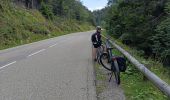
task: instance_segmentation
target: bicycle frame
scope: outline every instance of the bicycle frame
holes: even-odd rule
[[[108,59],[108,63],[111,63],[112,57],[113,56],[112,53],[112,49],[110,45],[109,39],[107,39],[106,42],[106,50],[109,58]]]

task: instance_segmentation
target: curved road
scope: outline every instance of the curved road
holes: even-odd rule
[[[93,32],[86,32],[76,33],[58,37],[29,44],[5,50],[0,50],[0,100],[96,100],[96,96],[93,76],[93,66],[91,56],[91,50],[90,37]]]

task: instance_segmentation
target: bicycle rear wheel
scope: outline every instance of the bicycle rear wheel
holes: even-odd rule
[[[112,71],[110,63],[109,65],[108,62],[109,57],[107,53],[102,53],[100,56],[100,62],[102,66],[106,69],[110,71]]]
[[[114,65],[115,69],[114,73],[116,82],[119,86],[120,83],[120,72],[119,67],[117,61],[118,60],[114,60]]]

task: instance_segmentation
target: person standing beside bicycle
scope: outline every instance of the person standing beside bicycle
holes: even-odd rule
[[[99,26],[96,27],[96,31],[93,35],[92,33],[91,39],[93,47],[92,48],[92,56],[94,61],[97,61],[96,56],[97,48],[98,48],[102,45],[101,34],[102,28]]]

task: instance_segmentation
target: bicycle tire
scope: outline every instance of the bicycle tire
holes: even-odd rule
[[[97,60],[99,64],[101,64],[100,59],[101,53],[102,55],[104,51],[104,47],[102,46],[100,46],[97,50]]]
[[[111,66],[110,68],[105,65],[102,60],[103,57],[106,56],[107,56],[107,60],[108,58],[109,60],[108,55],[107,53],[102,53],[100,56],[100,62],[102,66],[106,69],[110,71],[112,71]]]
[[[115,72],[114,70],[115,79],[117,84],[120,85],[120,72],[119,67],[117,61],[118,60],[114,60]]]
[[[107,51],[108,55],[108,63],[111,63],[111,57],[112,55],[110,50]]]
[[[120,73],[116,72],[114,72],[115,78],[117,84],[120,85]]]

